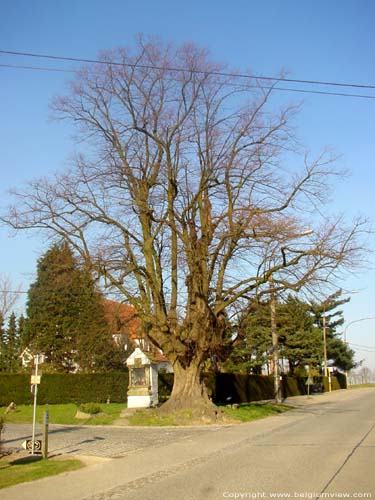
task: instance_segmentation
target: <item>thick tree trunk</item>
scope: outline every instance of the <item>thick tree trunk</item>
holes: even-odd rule
[[[174,365],[174,383],[171,395],[167,402],[161,407],[162,411],[170,412],[182,410],[191,410],[197,415],[215,417],[217,412],[216,406],[210,401],[203,379],[202,368],[198,362],[192,361],[188,367],[183,367],[178,361]]]

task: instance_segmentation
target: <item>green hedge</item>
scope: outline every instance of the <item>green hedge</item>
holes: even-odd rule
[[[126,402],[128,382],[128,372],[111,372],[100,374],[46,374],[42,376],[41,383],[38,388],[38,404],[51,404],[74,403],[78,404],[90,402],[106,402],[108,398],[112,402]],[[33,396],[30,391],[30,375],[24,374],[0,374],[0,406],[6,406],[13,401],[17,404],[31,404],[33,400]]]
[[[229,373],[205,374],[205,381],[208,392],[213,401],[217,404],[242,403],[253,401],[266,400],[274,398],[274,376],[246,375]],[[302,378],[283,376],[281,383],[281,390],[283,398],[294,396],[307,394],[306,377]],[[162,402],[168,398],[173,386],[173,374],[159,374],[159,401]],[[346,388],[346,378],[342,373],[332,377],[332,390]],[[328,381],[323,381],[324,377],[314,377],[314,383],[316,387],[326,385],[326,391],[328,391]]]
[[[109,372],[101,374],[44,374],[38,389],[38,404],[47,404],[74,403],[78,404],[92,402],[103,403],[108,399],[112,402],[127,402],[128,372]],[[205,381],[209,395],[216,404],[237,403],[274,399],[274,378],[270,376],[247,375],[227,373],[205,374]],[[0,406],[7,406],[13,401],[17,404],[32,404],[33,398],[30,389],[30,374],[0,374]],[[307,394],[306,378],[295,378],[283,376],[281,387],[283,397]],[[164,373],[159,373],[159,401],[163,403],[169,396],[173,386],[174,374]],[[346,388],[346,377],[342,373],[332,377],[332,390]],[[328,392],[328,379],[323,377],[314,377],[314,383],[324,385],[324,390]]]
[[[264,399],[271,399],[273,396],[273,378],[271,377],[253,375],[251,376],[241,374],[223,373],[218,373],[216,377],[216,386],[211,397],[216,404],[235,403],[239,403],[259,400]]]
[[[331,386],[332,390],[346,389],[347,387],[346,378],[345,374],[340,373],[335,374],[337,375],[331,376]],[[328,377],[322,377],[322,382],[324,386],[324,391],[327,392],[329,391],[329,386]]]

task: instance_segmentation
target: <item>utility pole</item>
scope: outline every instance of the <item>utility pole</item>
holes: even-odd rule
[[[324,311],[322,320],[323,322],[323,337],[324,363],[324,376],[327,377],[328,375],[327,356],[327,346],[326,327],[326,322],[325,311]]]
[[[280,384],[279,361],[279,339],[277,331],[276,314],[276,301],[274,289],[272,275],[269,281],[270,285],[270,311],[271,321],[272,343],[273,361],[274,379],[274,383],[275,403],[281,403]]]
[[[32,455],[36,454],[35,453],[35,439],[36,417],[37,403],[38,381],[38,376],[39,357],[38,355],[34,357],[35,369],[34,376],[33,374],[32,381],[32,391],[34,396],[33,409],[33,415],[32,436]]]
[[[331,378],[331,374],[328,368],[327,355],[327,334],[326,329],[327,331],[326,324],[326,319],[325,312],[324,310],[322,321],[323,319],[323,338],[324,358],[324,376],[329,378],[328,379],[328,388],[330,393],[332,390]]]
[[[36,454],[35,453],[35,439],[36,423],[37,401],[38,386],[40,383],[41,376],[38,372],[39,364],[44,363],[44,356],[39,354],[34,357],[34,363],[35,369],[34,373],[31,377],[31,391],[34,395],[33,410],[33,414],[32,437],[32,455]]]

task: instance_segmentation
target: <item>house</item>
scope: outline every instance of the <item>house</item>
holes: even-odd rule
[[[154,346],[147,336],[142,330],[141,321],[135,308],[128,304],[121,303],[108,299],[104,299],[104,309],[106,318],[113,336],[114,341],[118,344],[123,344],[125,352],[134,349],[139,348],[157,364],[158,372],[163,371],[169,373],[173,373],[173,367],[161,350]]]
[[[27,367],[32,363],[34,356],[34,355],[30,349],[28,348],[30,347],[26,347],[21,353],[19,356],[21,359],[22,367]]]
[[[169,373],[173,372],[172,366],[168,360],[163,354],[162,351],[153,345],[142,330],[141,321],[135,308],[128,304],[121,303],[104,298],[103,303],[105,316],[114,342],[119,345],[123,345],[125,353],[124,359],[127,353],[138,347],[145,353],[152,358],[157,365],[158,372],[163,371]],[[20,354],[23,368],[31,365],[35,355],[28,346]],[[77,365],[75,371],[79,368]]]
[[[29,347],[26,347],[21,353],[19,356],[21,359],[22,367],[27,367],[31,365],[36,362],[39,364],[41,364],[45,362],[46,357],[44,353],[41,353],[37,354],[32,352]]]

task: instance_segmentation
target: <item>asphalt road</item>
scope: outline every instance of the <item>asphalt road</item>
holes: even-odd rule
[[[113,490],[111,495],[96,495],[95,500],[145,499],[160,500],[186,500],[232,498],[375,498],[375,391],[360,393],[347,393],[337,400],[326,399],[320,404],[302,408],[284,417],[287,423],[251,437],[247,437],[247,429],[243,428],[243,439],[180,469],[165,477],[155,477],[155,481],[149,479],[147,483],[136,484],[132,492],[126,485]]]
[[[0,498],[25,500],[40,498],[51,500],[204,500],[228,498],[375,498],[375,388],[355,391],[344,391],[315,397],[311,400],[303,399],[295,400],[301,407],[285,414],[249,424],[196,430],[184,429],[163,445],[145,447],[126,454],[122,457],[93,465],[79,471],[0,491]],[[120,429],[126,433],[130,429]]]
[[[109,458],[119,458],[146,448],[164,446],[170,443],[189,438],[190,436],[204,432],[207,429],[198,427],[192,428],[178,428],[164,427],[154,428],[150,427],[144,428],[113,426],[73,426],[49,425],[49,455],[58,455]],[[32,426],[28,424],[9,424],[5,426],[3,437],[4,447],[16,451],[22,450],[22,443],[27,439],[31,439],[32,431]],[[36,439],[42,439],[42,425],[37,425]]]

